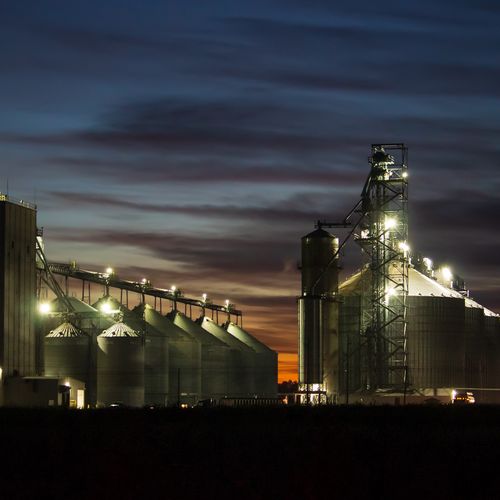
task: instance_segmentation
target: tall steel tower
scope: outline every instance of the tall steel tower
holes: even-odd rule
[[[388,390],[406,392],[408,384],[407,320],[408,275],[409,257],[407,203],[408,199],[407,148],[404,144],[372,144],[370,157],[371,171],[363,190],[361,211],[364,215],[361,224],[362,231],[358,240],[368,257],[369,271],[368,288],[365,293],[363,303],[362,334],[365,338],[365,383],[368,390]]]

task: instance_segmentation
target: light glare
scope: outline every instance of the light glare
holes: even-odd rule
[[[100,309],[103,313],[108,314],[112,312],[112,308],[110,303],[108,302],[104,302],[100,307]]]
[[[445,267],[441,270],[444,280],[449,281],[450,281],[453,279],[453,275],[449,267]]]
[[[51,307],[50,303],[46,302],[42,302],[44,303],[40,303],[38,307],[41,314],[47,314],[51,311]]]
[[[399,245],[400,250],[401,250],[406,253],[409,252],[410,248],[408,244],[405,242],[400,242]]]
[[[386,218],[385,221],[385,230],[389,230],[394,228],[397,224],[397,223],[396,219],[392,218]]]

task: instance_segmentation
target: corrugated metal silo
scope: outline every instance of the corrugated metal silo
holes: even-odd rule
[[[298,300],[299,328],[299,383],[303,385],[321,387],[331,399],[335,399],[339,389],[339,348],[338,325],[338,304],[337,300],[338,284],[338,239],[326,231],[320,228],[302,238],[302,295]]]
[[[484,332],[484,313],[482,308],[465,307],[464,314],[464,383],[465,387],[482,387],[484,383],[486,366],[485,361],[481,359],[482,353],[486,353],[487,344]]]
[[[64,322],[52,331],[45,337],[44,344],[45,357],[44,362],[45,376],[55,376],[60,378],[70,377],[88,384],[90,365],[90,350],[91,346],[89,336],[70,322]]]
[[[449,297],[411,296],[408,299],[408,327],[407,331],[409,360],[409,375],[412,386],[416,389],[427,388],[448,388],[464,386],[464,354],[465,350],[464,333],[464,300]]]
[[[342,396],[341,402],[349,402],[350,394],[357,391],[363,387],[363,382],[361,368],[361,338],[360,334],[361,330],[361,299],[360,295],[354,295],[350,296],[344,296],[340,303],[339,312],[339,320],[340,360],[339,391]]]
[[[500,388],[500,367],[499,358],[500,354],[499,329],[499,318],[494,316],[484,316],[484,338],[486,345],[486,350],[484,358],[485,369],[483,373],[482,386],[480,387],[491,388]]]
[[[165,404],[171,406],[180,403],[194,404],[202,398],[201,393],[201,345],[188,333],[176,326],[171,320],[163,316],[148,305],[136,307],[133,312],[140,315],[147,324],[146,335],[149,327],[161,332],[168,345],[168,386]]]
[[[98,335],[97,380],[97,398],[99,406],[108,406],[113,403],[120,403],[132,407],[140,407],[144,405],[144,340],[139,333],[120,321]]]
[[[91,406],[95,406],[97,402],[97,335],[104,329],[112,325],[113,321],[105,318],[94,308],[88,304],[74,297],[67,297],[78,317],[78,327],[87,335],[89,343],[88,357],[87,361],[88,367],[88,375],[85,381],[86,385],[86,393],[85,395],[86,403]],[[51,304],[51,311],[63,313],[66,312],[63,304],[56,298]],[[58,318],[48,318],[46,325],[51,324],[55,327],[54,321]]]
[[[254,350],[256,354],[255,373],[255,392],[260,395],[276,396],[277,392],[278,359],[277,353],[258,340],[240,326],[230,322],[226,322],[224,326],[227,332]]]
[[[150,405],[167,406],[169,401],[169,340],[167,335],[144,321],[142,311],[146,306],[141,304],[131,312],[125,314],[125,320],[128,326],[143,337],[144,345],[144,400],[146,405]]]
[[[238,397],[248,397],[256,394],[255,383],[256,351],[230,334],[210,318],[203,316],[196,321],[204,329],[215,337],[229,346],[231,362],[229,366],[230,371],[229,384],[229,396]]]
[[[231,375],[230,369],[230,354],[228,345],[218,339],[206,331],[199,325],[180,312],[173,310],[166,317],[182,330],[194,338],[201,345],[201,387],[202,399],[213,398],[217,399],[228,395]]]

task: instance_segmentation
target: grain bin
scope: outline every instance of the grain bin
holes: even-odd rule
[[[144,340],[141,335],[123,322],[117,322],[98,336],[97,377],[97,395],[98,405],[106,407],[112,404],[121,404],[131,407],[142,407],[144,403]]]

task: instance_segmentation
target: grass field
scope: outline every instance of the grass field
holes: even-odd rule
[[[267,409],[131,410],[70,411],[58,410],[0,410],[1,447],[3,459],[1,497],[6,498],[227,498],[299,498],[303,499],[388,498],[500,498],[500,407],[470,407],[338,407],[308,408],[298,407]]]

